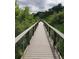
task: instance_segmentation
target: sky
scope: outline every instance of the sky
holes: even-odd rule
[[[60,4],[64,5],[64,0],[17,0],[17,5],[18,3],[19,7],[23,9],[26,5],[27,6],[29,7],[31,13],[35,13],[39,11],[44,11],[49,9],[50,8],[51,8],[59,3],[62,3]]]

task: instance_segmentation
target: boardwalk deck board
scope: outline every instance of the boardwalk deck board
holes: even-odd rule
[[[50,46],[46,35],[44,26],[43,22],[39,22],[38,26],[35,32],[33,37],[32,38],[30,42],[30,44],[26,50],[25,50],[24,54],[21,59],[54,59]]]

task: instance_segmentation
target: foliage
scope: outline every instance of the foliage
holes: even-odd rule
[[[50,15],[53,15],[55,13],[53,12],[60,13],[58,12],[63,11],[64,7],[60,4],[57,5],[51,8],[47,11],[41,12],[39,12],[34,15],[35,17],[38,16],[40,18],[44,19]]]
[[[56,43],[57,48],[61,55],[63,59],[64,59],[64,40],[60,38],[57,44]]]
[[[47,17],[46,20],[48,23],[56,28],[60,31],[64,33],[64,12],[62,11],[58,13],[55,12],[54,14]]]
[[[29,8],[27,7],[26,6],[24,10],[19,8],[18,5],[17,5],[15,9],[15,36],[19,35],[19,34],[29,27],[36,22],[35,17],[34,18],[32,14],[29,14]]]

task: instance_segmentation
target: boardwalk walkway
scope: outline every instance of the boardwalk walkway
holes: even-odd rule
[[[45,28],[43,22],[39,22],[39,23],[33,37],[32,38],[30,42],[30,44],[26,49],[24,53],[24,54],[21,59],[54,59],[51,49],[49,44],[45,30]]]

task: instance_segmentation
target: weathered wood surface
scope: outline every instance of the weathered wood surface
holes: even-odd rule
[[[35,32],[33,37],[32,38],[30,42],[30,46],[29,44],[28,49],[27,47],[25,51],[24,54],[21,59],[54,59],[50,46],[47,38],[44,26],[43,22],[39,22],[38,26]]]

